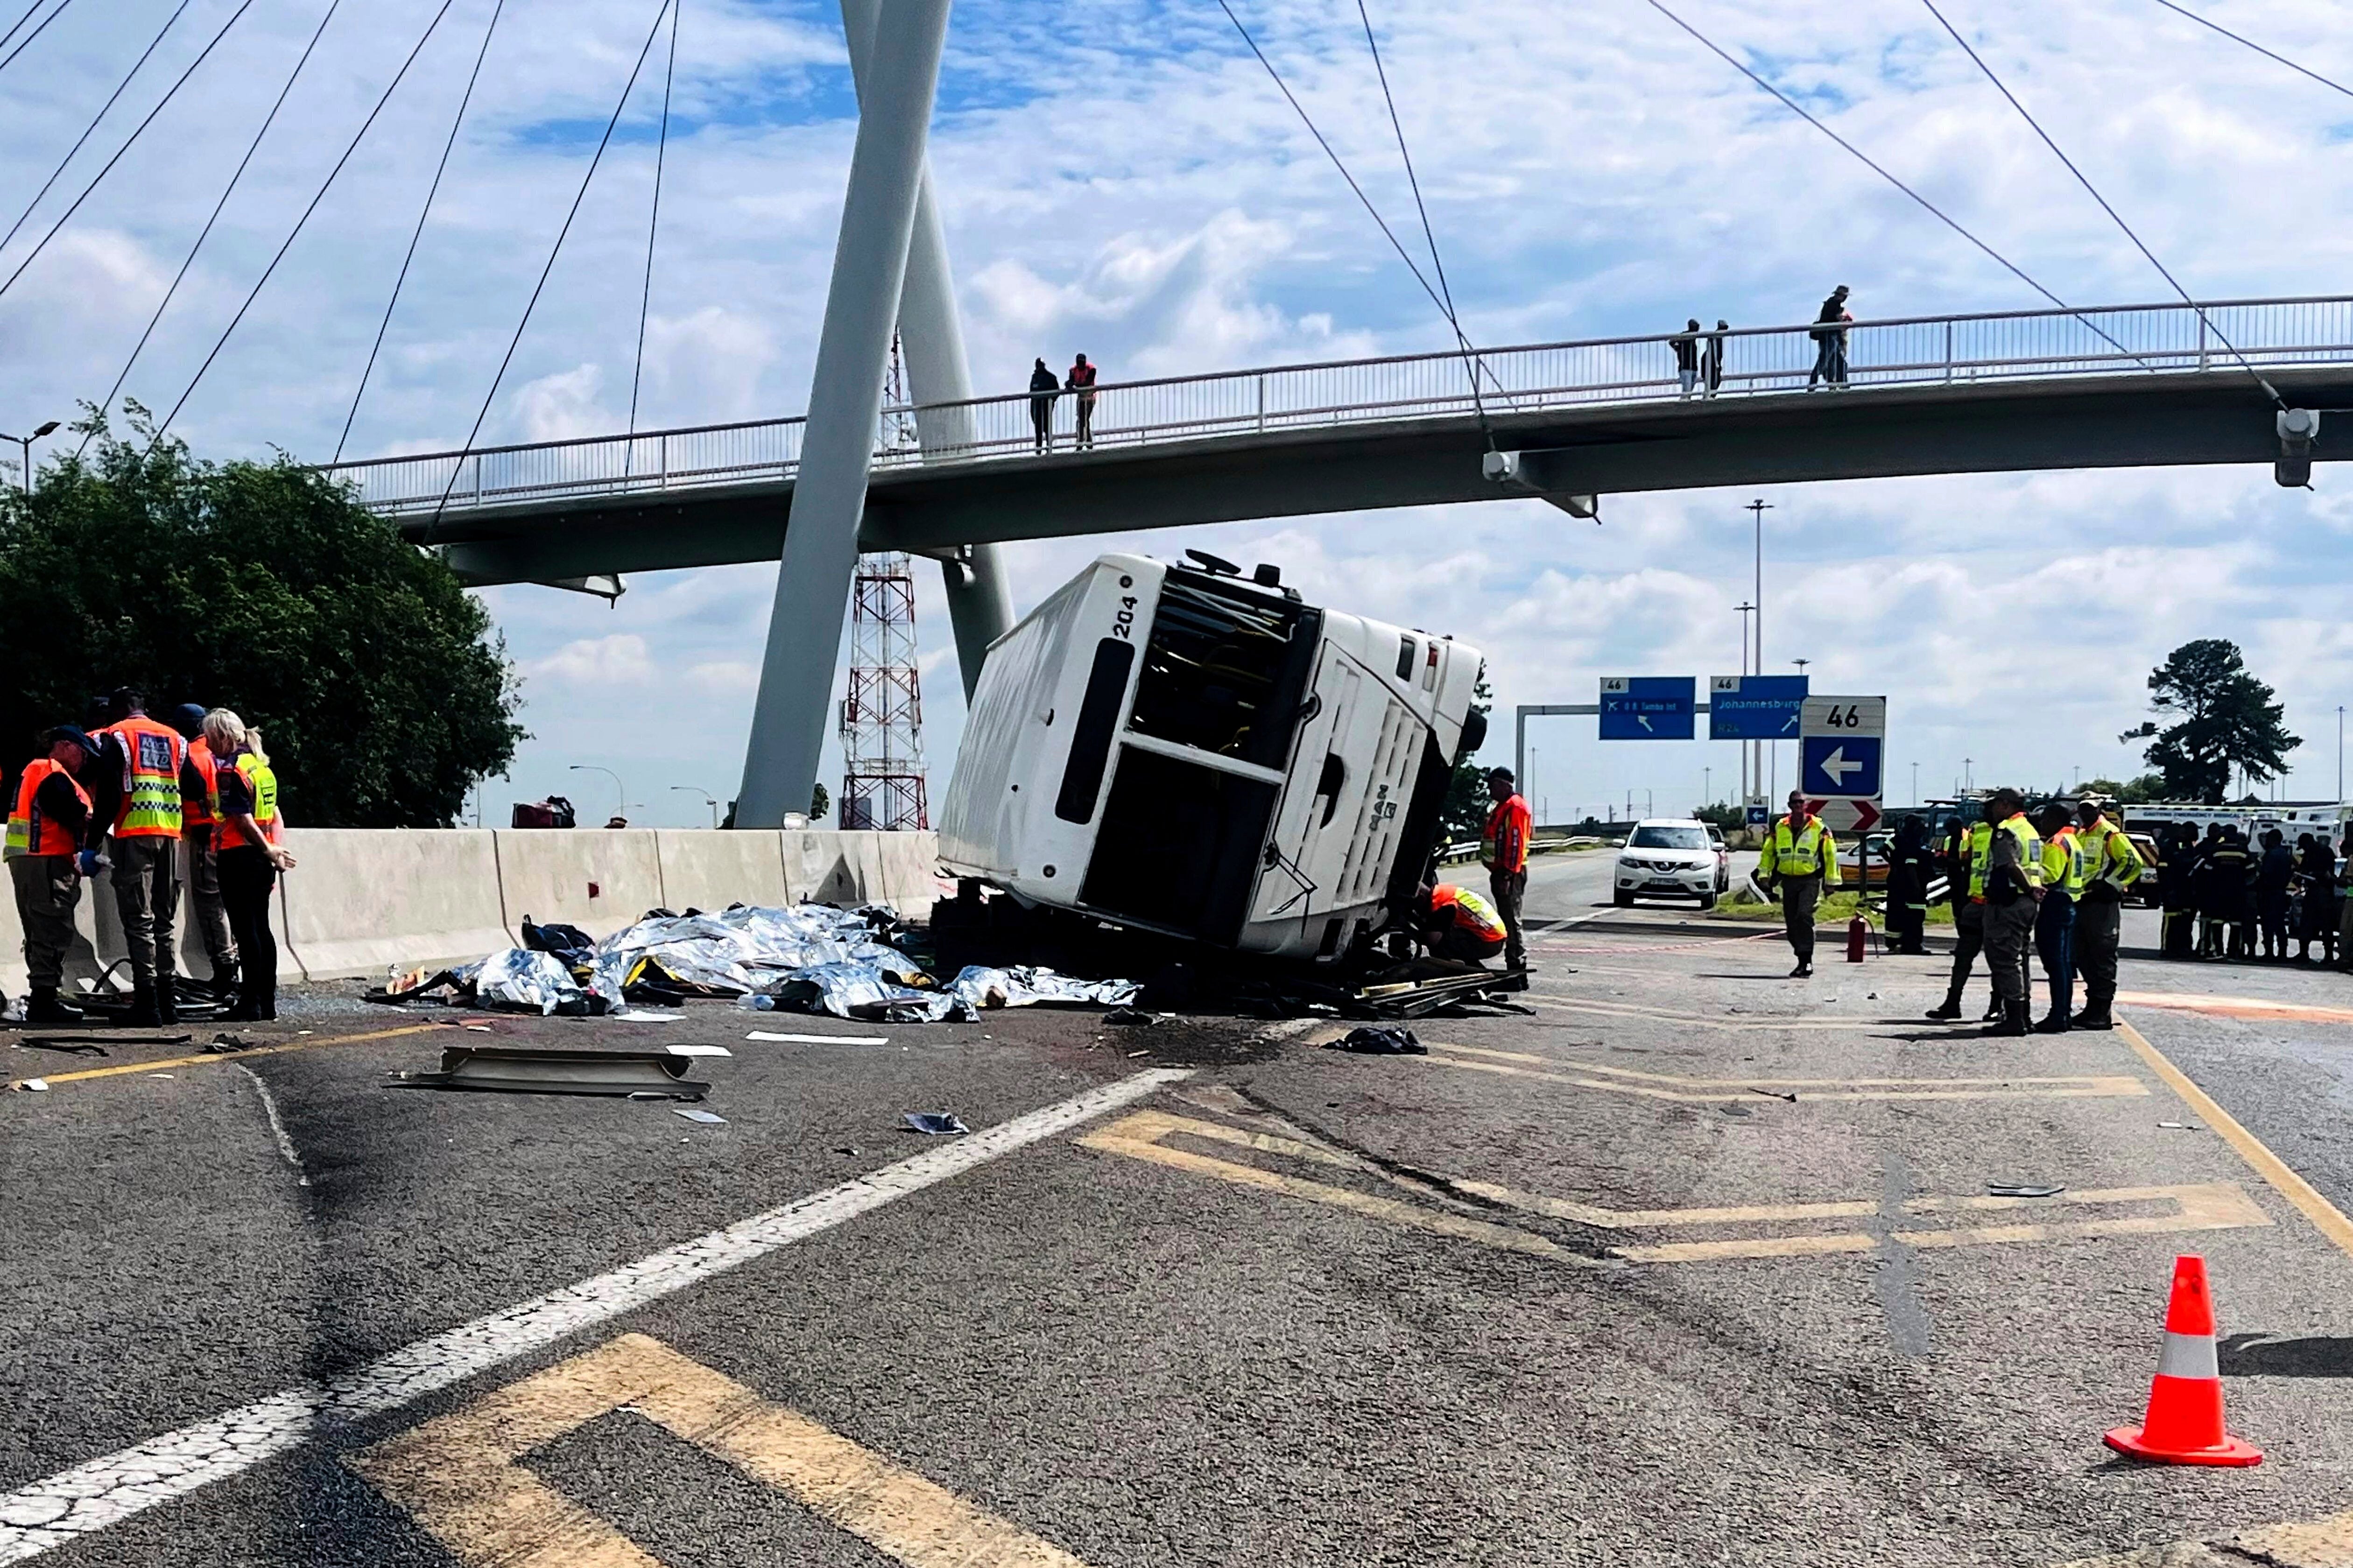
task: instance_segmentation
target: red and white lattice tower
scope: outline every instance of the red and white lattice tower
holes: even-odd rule
[[[854,580],[849,683],[839,719],[845,773],[838,821],[844,829],[927,829],[927,794],[921,743],[922,708],[917,661],[913,580],[909,557],[902,552],[862,554]]]

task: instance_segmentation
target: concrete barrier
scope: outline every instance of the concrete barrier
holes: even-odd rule
[[[655,831],[647,829],[576,829],[573,830],[503,830],[493,833],[498,859],[498,878],[509,926],[518,931],[526,917],[538,923],[559,921],[574,924],[599,939],[638,920],[648,909],[668,905]]]
[[[390,830],[289,828],[283,837],[298,866],[280,878],[280,978],[315,980],[359,975],[381,978],[394,967],[465,963],[516,941],[501,899],[495,834],[473,829]]]
[[[567,921],[601,937],[634,921],[650,907],[721,909],[731,903],[885,902],[910,917],[927,916],[935,897],[936,835],[910,832],[640,830],[381,830],[293,828],[285,840],[300,864],[280,879],[273,909],[281,980],[379,977],[396,966],[466,963],[519,941],[522,919]],[[124,952],[111,890],[104,875],[86,886],[77,913],[78,939],[67,963],[67,984],[96,975]],[[21,996],[26,984],[21,932],[11,897],[0,897],[0,990]],[[185,887],[176,936],[183,974],[210,975]]]
[[[690,908],[716,911],[734,903],[781,905],[790,901],[779,840],[774,831],[657,830],[656,837],[664,906],[681,912]]]

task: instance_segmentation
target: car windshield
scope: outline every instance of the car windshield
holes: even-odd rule
[[[1704,831],[1697,826],[1645,826],[1636,828],[1628,847],[1640,848],[1700,850],[1709,847]]]

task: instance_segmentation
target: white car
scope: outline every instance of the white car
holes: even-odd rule
[[[1727,875],[1727,858],[1706,825],[1695,819],[1647,819],[1637,823],[1617,856],[1614,873],[1614,903],[1619,907],[1630,907],[1638,897],[1696,898],[1703,909],[1713,908]]]

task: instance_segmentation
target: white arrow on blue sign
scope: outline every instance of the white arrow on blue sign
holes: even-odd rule
[[[1883,793],[1885,704],[1884,697],[1808,696],[1800,719],[1800,787],[1808,795],[1823,798],[1877,799]]]

